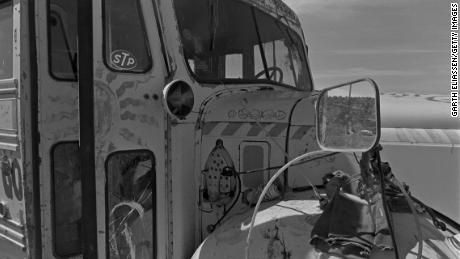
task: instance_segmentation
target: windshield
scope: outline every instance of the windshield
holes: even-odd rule
[[[184,55],[190,69],[198,81],[205,82],[264,82],[277,83],[305,89],[311,89],[311,81],[305,55],[302,41],[298,34],[285,25],[286,19],[282,17],[277,19],[261,11],[254,7],[239,1],[219,0],[174,0],[182,40]]]

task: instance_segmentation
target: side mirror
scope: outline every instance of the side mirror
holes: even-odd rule
[[[163,103],[168,113],[173,116],[181,120],[185,118],[192,110],[194,105],[194,94],[190,85],[183,81],[179,80],[175,80],[166,85],[163,91]]]
[[[375,82],[371,79],[362,79],[350,82],[324,89],[319,96],[316,105],[316,126],[317,140],[320,147],[324,150],[340,152],[365,152],[371,149],[379,142],[380,136],[380,114],[379,91]]]

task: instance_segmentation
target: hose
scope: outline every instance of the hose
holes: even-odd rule
[[[421,259],[422,258],[423,250],[423,242],[421,226],[415,207],[411,198],[400,181],[395,178],[394,177],[394,181],[401,190],[406,199],[407,200],[414,218],[416,226],[418,243],[419,243],[418,250],[417,259]]]
[[[255,221],[256,216],[264,197],[267,192],[269,188],[278,177],[289,167],[293,164],[304,159],[305,158],[311,156],[327,153],[329,151],[317,150],[319,151],[314,151],[303,154],[293,159],[287,163],[281,168],[273,175],[265,186],[260,195],[256,204],[251,220],[247,237],[246,241],[245,252],[245,259],[249,259],[249,248],[251,236]]]
[[[400,259],[396,240],[394,231],[393,224],[386,199],[385,188],[385,177],[383,171],[382,172],[380,153],[376,150],[377,163],[378,161],[379,169],[380,183],[383,208],[387,221],[395,253],[396,259]]]
[[[380,152],[376,150],[376,156],[379,167],[379,171],[381,190],[382,195],[383,205],[391,235],[396,256],[397,259],[399,259],[399,255],[397,247],[397,243],[394,234],[394,230],[392,225],[392,221],[390,219],[390,215],[386,201],[385,188],[385,178],[383,170],[382,171]],[[418,249],[417,259],[421,259],[423,252],[423,243],[421,227],[419,219],[414,205],[412,200],[407,192],[401,182],[394,177],[393,176],[393,180],[402,192],[406,199],[408,203],[415,221],[416,229],[417,229]]]
[[[231,211],[238,201],[241,193],[241,180],[240,176],[236,173],[235,172],[235,176],[237,179],[238,185],[238,190],[237,195],[233,202],[228,209],[229,210],[225,210],[223,215],[220,217],[216,223],[209,225],[208,225],[207,229],[209,233],[212,233],[215,229],[222,221],[228,214]]]

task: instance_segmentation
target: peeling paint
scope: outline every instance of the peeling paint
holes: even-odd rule
[[[107,72],[106,79],[106,80],[109,84],[117,78],[117,74],[115,73],[113,73],[109,72],[108,74]]]
[[[122,113],[120,117],[122,120],[135,120],[136,118],[136,114],[133,113],[129,111],[125,111],[124,113],[123,111],[123,115]]]
[[[120,128],[120,135],[125,139],[129,141],[134,142],[136,143],[137,141],[136,136],[131,130],[126,128],[122,128],[121,130]]]
[[[106,136],[111,129],[114,122],[114,117],[116,116],[116,112],[114,109],[119,106],[116,103],[116,98],[110,89],[108,85],[100,81],[94,81],[95,91],[95,109],[97,114],[96,117],[97,119],[95,125],[95,132],[96,136],[101,137]]]
[[[135,83],[132,81],[125,81],[127,82],[123,82],[120,87],[116,90],[116,94],[118,98],[119,97],[123,95],[127,90],[135,87]]]
[[[133,98],[125,98],[127,99],[120,100],[120,108],[124,109],[131,105],[134,106],[145,106],[145,102],[141,100]]]

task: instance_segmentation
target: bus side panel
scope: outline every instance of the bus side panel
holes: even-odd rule
[[[24,143],[23,112],[20,108],[24,105],[22,89],[21,66],[21,59],[20,50],[22,50],[20,33],[23,33],[20,19],[27,19],[20,15],[20,7],[22,6],[20,1],[12,1],[11,4],[12,17],[11,15],[12,32],[11,39],[6,35],[6,41],[11,40],[12,44],[12,56],[11,65],[12,73],[10,78],[0,79],[0,169],[1,173],[0,182],[0,253],[3,258],[26,258],[25,217],[24,176],[24,156],[25,148]],[[3,24],[8,21],[2,20]],[[8,4],[2,7],[7,8]],[[5,62],[4,58],[1,62]]]
[[[18,153],[8,150],[0,149],[1,163],[0,194],[0,228],[2,229],[0,233],[0,250],[2,254],[7,253],[11,258],[25,257],[25,234],[24,229],[25,223],[23,181],[22,159],[18,155]]]

